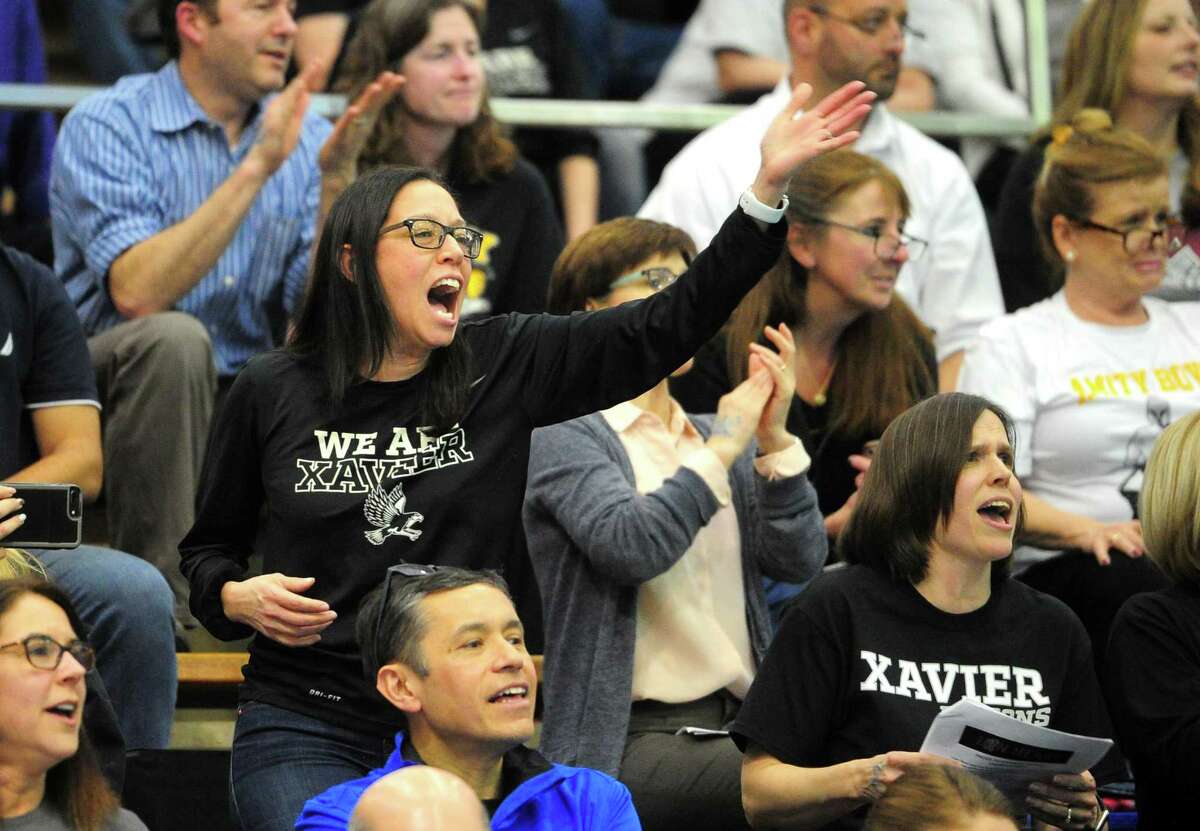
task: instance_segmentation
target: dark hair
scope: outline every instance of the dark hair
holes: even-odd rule
[[[837,365],[830,382],[830,403],[826,429],[829,434],[878,436],[892,419],[937,388],[927,356],[933,351],[932,334],[898,295],[882,310],[863,313],[844,330],[837,344]],[[788,186],[790,224],[806,227],[808,234],[825,234],[828,228],[813,221],[825,219],[843,198],[869,183],[877,182],[905,217],[910,211],[908,196],[895,173],[876,159],[850,150],[839,150],[808,161]],[[746,378],[749,343],[767,343],[763,337],[764,326],[782,323],[803,326],[807,319],[806,297],[808,271],[784,248],[777,263],[741,302],[729,320],[726,357],[731,388]]]
[[[484,28],[480,10],[468,0],[373,0],[361,13],[355,35],[347,47],[339,75],[333,86],[335,91],[345,93],[351,101],[384,70],[398,70],[400,62],[428,35],[433,14],[446,9],[460,8],[468,15],[480,36]],[[471,124],[457,130],[448,153],[447,174],[456,181],[474,184],[489,181],[513,170],[518,152],[492,114],[485,89],[478,117]],[[414,161],[405,141],[408,114],[402,89],[394,101],[381,113],[360,157],[360,165],[365,169],[388,164],[410,164]]]
[[[428,672],[420,646],[426,629],[426,622],[419,608],[420,602],[428,595],[478,584],[486,584],[498,589],[511,599],[511,593],[506,582],[500,574],[492,571],[463,569],[454,567],[441,567],[429,574],[410,577],[394,577],[386,609],[381,608],[387,584],[386,580],[366,595],[360,604],[356,624],[356,638],[362,654],[364,673],[373,684],[381,667],[392,662],[402,663],[424,677]]]
[[[175,59],[180,57],[181,46],[176,23],[176,7],[185,0],[158,0],[157,6],[159,26],[166,50],[170,58]],[[218,10],[219,0],[186,0],[199,7],[211,22],[220,22]]]
[[[1003,425],[1010,444],[1016,445],[1012,420],[1001,407],[982,397],[958,392],[935,395],[903,412],[884,431],[859,496],[858,503],[839,537],[839,553],[847,562],[865,564],[890,575],[895,580],[918,584],[927,574],[929,548],[938,529],[953,514],[957,481],[970,451],[974,426],[985,410],[994,413]],[[992,567],[993,582],[1007,576],[1009,557]],[[1018,535],[1023,521],[1023,505],[1018,510],[1016,527]]]
[[[960,768],[932,764],[909,768],[898,781],[888,786],[886,792],[872,807],[863,826],[864,831],[921,831],[962,827],[965,822],[979,815],[990,815],[1012,819],[1015,813],[1010,803],[994,785]]]
[[[654,256],[679,253],[688,264],[696,253],[695,244],[686,232],[667,223],[632,217],[620,217],[597,225],[567,245],[557,259],[553,267],[548,294],[547,312],[564,314],[585,309],[588,299],[604,297],[610,292],[610,284],[625,273]]]
[[[376,266],[376,242],[397,193],[411,182],[428,181],[445,187],[437,173],[421,168],[385,167],[359,178],[336,199],[324,224],[314,257],[311,277],[296,317],[288,348],[293,354],[322,362],[332,403],[339,406],[349,386],[375,374],[399,336]],[[456,336],[448,346],[434,349],[424,370],[420,373],[419,410],[422,426],[446,430],[458,422],[465,412],[469,389],[471,358],[467,340]],[[341,260],[345,246],[350,246],[350,278],[343,274]]]
[[[75,754],[52,767],[46,774],[45,798],[67,822],[71,827],[80,831],[101,831],[120,806],[119,799],[112,791],[101,770],[85,730],[79,731],[79,745]],[[66,615],[73,630],[80,636],[86,633],[86,629],[67,595],[57,586],[42,577],[31,575],[0,581],[0,621],[22,597],[31,594],[40,596],[60,607]]]

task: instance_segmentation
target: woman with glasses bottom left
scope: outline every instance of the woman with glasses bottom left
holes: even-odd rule
[[[40,577],[30,576],[0,581],[0,741],[0,827],[25,831],[146,831],[138,817],[120,807],[119,799],[105,780],[86,734],[81,730],[86,696],[85,675],[94,662],[94,653],[77,635],[83,628],[65,593]]]
[[[335,200],[320,237],[309,285],[288,348],[254,358],[236,379],[212,431],[198,496],[196,524],[181,544],[182,570],[190,578],[192,610],[213,634],[228,639],[253,635],[231,758],[233,809],[244,831],[290,830],[306,799],[384,764],[402,719],[367,680],[353,632],[359,603],[397,561],[504,569],[530,631],[539,628],[520,519],[532,429],[587,414],[638,395],[684,362],[714,332],[778,254],[783,224],[772,211],[795,171],[812,158],[851,141],[873,95],[854,82],[799,114],[810,93],[804,84],[765,135],[759,175],[710,247],[696,257],[687,278],[639,303],[567,316],[510,314],[469,322],[460,321],[473,257],[481,255],[479,232],[466,226],[456,200],[431,169],[385,168],[362,177]],[[252,549],[263,555],[265,574],[252,578],[246,569]]]

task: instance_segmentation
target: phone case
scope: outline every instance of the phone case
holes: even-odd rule
[[[20,512],[26,514],[26,521],[8,537],[0,541],[0,546],[16,548],[65,549],[78,547],[81,541],[82,521],[82,491],[77,485],[61,484],[13,483],[3,483],[17,490],[14,498],[24,499],[25,503]]]

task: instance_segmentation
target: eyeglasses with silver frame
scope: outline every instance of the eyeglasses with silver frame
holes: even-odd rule
[[[885,233],[881,228],[873,226],[857,226],[817,217],[803,217],[802,221],[812,224],[836,227],[873,239],[873,251],[878,259],[887,260],[894,258],[902,245],[907,251],[909,263],[919,259],[928,246],[928,241],[902,232],[896,234]]]
[[[614,280],[609,286],[610,291],[629,285],[644,281],[656,292],[666,288],[678,280],[680,276],[667,267],[660,266],[643,269],[623,275]]]

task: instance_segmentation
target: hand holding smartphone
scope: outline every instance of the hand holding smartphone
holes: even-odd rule
[[[82,509],[82,492],[78,485],[64,484],[0,483],[0,505],[7,501],[11,506],[0,518],[0,528],[20,513],[25,516],[25,521],[14,528],[5,536],[0,533],[0,542],[6,547],[44,549],[76,548],[81,543]]]

